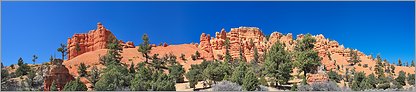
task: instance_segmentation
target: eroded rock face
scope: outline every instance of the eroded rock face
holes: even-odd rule
[[[325,82],[329,81],[329,78],[326,74],[322,73],[318,73],[316,74],[308,74],[307,77],[307,83],[309,84],[319,82]]]
[[[290,51],[294,51],[297,41],[302,39],[306,36],[303,34],[296,35],[297,39],[293,39],[293,34],[289,33],[285,35],[281,33],[277,32],[273,32],[267,39],[260,29],[255,27],[240,27],[238,28],[231,28],[230,32],[227,33],[225,29],[221,29],[221,31],[215,33],[215,37],[212,37],[208,34],[202,33],[200,39],[200,45],[199,43],[198,48],[206,52],[201,53],[202,58],[209,60],[214,59],[223,60],[226,50],[225,42],[228,37],[230,44],[229,50],[231,55],[234,59],[239,58],[240,48],[246,61],[252,61],[254,54],[254,49],[257,49],[260,57],[271,47],[277,42],[284,44],[286,50]],[[350,52],[350,48],[345,48],[336,41],[327,39],[321,34],[311,36],[316,39],[314,50],[317,51],[319,56],[324,59],[321,61],[324,66],[326,66],[326,70],[335,69],[336,67],[335,61],[328,58],[335,54],[342,56],[344,58],[349,58]],[[370,58],[372,56],[367,56],[363,53],[356,50],[352,50],[357,52],[358,56],[362,56]],[[251,39],[254,44],[251,44]]]
[[[75,80],[73,76],[69,74],[69,70],[63,65],[52,65],[46,75],[44,75],[44,91],[50,91],[50,87],[53,81],[55,81],[56,85],[56,86],[60,92],[63,88],[64,88],[65,84],[73,80]],[[60,60],[62,63],[62,60],[58,59],[54,59],[56,60]]]
[[[97,22],[97,27],[95,30],[91,30],[87,33],[75,34],[70,38],[68,38],[67,42],[68,54],[67,56],[68,60],[69,60],[75,57],[84,53],[101,49],[106,49],[107,47],[109,37],[115,37],[110,30],[106,29],[100,22],[98,24]],[[133,43],[134,42],[129,41],[126,43],[122,42],[120,44],[125,48],[133,48],[135,47]]]

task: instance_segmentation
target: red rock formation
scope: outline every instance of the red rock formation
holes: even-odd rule
[[[325,82],[329,81],[329,78],[326,74],[320,73],[316,74],[308,74],[307,77],[307,83],[310,84],[318,82]]]
[[[109,37],[115,37],[114,35],[99,22],[98,24],[97,22],[97,29],[89,31],[88,33],[74,34],[70,39],[69,37],[67,41],[68,55],[67,54],[68,60],[69,60],[75,57],[84,53],[101,49],[106,49],[108,42]],[[129,41],[126,43],[122,42],[120,44],[125,48],[133,48],[135,47],[133,43],[134,42]],[[79,49],[79,51],[77,51],[77,46]]]
[[[43,85],[44,83],[44,91],[50,91],[50,87],[53,81],[55,81],[57,87],[59,91],[63,90],[64,87],[66,83],[71,82],[69,81],[75,80],[73,76],[69,74],[69,70],[63,65],[52,65],[46,76],[45,74],[45,79]],[[63,61],[59,59],[55,59],[56,61],[61,62]]]
[[[237,58],[239,57],[240,49],[247,61],[251,61],[253,57],[254,53],[254,49],[258,50],[259,54],[263,54],[266,48],[265,47],[267,46],[265,37],[262,32],[258,28],[252,27],[242,27],[238,28],[232,28],[230,32],[226,33],[225,29],[222,29],[221,32],[216,32],[216,37],[210,40],[210,36],[203,33],[201,36],[201,41],[199,47],[201,49],[208,52],[210,54],[212,50],[212,54],[208,56],[212,56],[211,55],[216,59],[223,59],[222,56],[224,56],[226,50],[225,46],[225,42],[228,37],[230,44],[230,45],[229,49],[230,53],[233,58]],[[251,39],[253,41],[254,45],[254,46],[250,43]]]
[[[207,35],[204,33],[202,33],[200,37],[200,43],[199,48],[204,51],[205,51],[206,54],[205,55],[203,51],[200,56],[203,58],[205,58],[209,60],[212,60],[214,56],[212,49],[212,47],[210,43],[210,40],[211,38],[209,34]]]
[[[129,41],[128,41],[125,43],[121,41],[120,40],[121,43],[119,44],[121,44],[123,48],[135,48],[135,46],[133,42]]]

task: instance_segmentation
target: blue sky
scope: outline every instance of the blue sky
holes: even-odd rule
[[[2,24],[1,45],[2,61],[5,65],[16,64],[19,57],[23,58],[25,62],[31,63],[32,55],[36,54],[39,58],[37,63],[48,61],[49,57],[55,53],[58,58],[61,55],[56,51],[60,43],[66,43],[67,39],[76,33],[85,33],[96,28],[96,22],[102,22],[106,28],[110,30],[115,34],[117,38],[126,41],[133,41],[136,45],[141,42],[141,36],[145,33],[149,34],[150,39],[152,43],[168,42],[170,44],[178,44],[195,42],[199,42],[199,37],[202,32],[214,35],[215,32],[224,28],[228,31],[233,27],[247,26],[258,27],[267,35],[275,31],[285,33],[294,33],[294,39],[297,34],[305,33],[318,34],[323,34],[328,38],[335,40],[346,47],[358,49],[366,54],[370,54],[375,55],[379,53],[390,62],[396,62],[399,58],[404,62],[414,60],[415,43],[414,2],[407,2],[2,2],[1,20]]]

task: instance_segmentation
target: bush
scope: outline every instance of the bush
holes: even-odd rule
[[[298,91],[339,91],[342,89],[338,87],[336,83],[332,81],[327,81],[329,82],[323,82],[313,83],[309,86],[310,85],[302,85],[298,86]]]
[[[390,83],[383,83],[381,84],[380,84],[376,87],[379,89],[386,89],[390,88]]]
[[[337,73],[331,70],[332,71],[328,72],[329,79],[334,81],[338,83],[340,82],[341,78],[341,76]]]
[[[364,64],[363,67],[366,68],[368,67],[368,64]]]
[[[218,83],[214,85],[213,85],[212,89],[214,90],[212,91],[242,91],[242,87],[235,83],[234,83],[227,81],[222,81]]]
[[[192,60],[195,61],[197,58],[195,55],[191,55]]]
[[[358,65],[358,66],[362,66],[360,62]]]

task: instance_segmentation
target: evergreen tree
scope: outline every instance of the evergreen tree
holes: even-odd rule
[[[117,40],[114,36],[110,36],[109,35],[107,43],[108,42],[107,46],[108,50],[106,55],[102,57],[100,57],[100,63],[105,65],[106,66],[113,64],[115,65],[119,65],[121,64],[120,62],[122,57],[121,57],[120,53],[122,53],[122,48],[120,44],[119,45],[119,40]]]
[[[80,81],[79,76],[77,79],[69,82],[64,86],[63,91],[87,91],[87,86]]]
[[[80,50],[81,50],[80,45],[79,43],[76,43],[75,49],[77,53],[77,55]]]
[[[108,49],[107,54],[103,57],[100,58],[101,63],[102,63],[107,67],[103,70],[103,74],[99,77],[101,77],[95,84],[95,90],[100,91],[108,91],[123,90],[130,85],[129,80],[131,80],[131,76],[126,76],[124,75],[129,73],[129,72],[127,68],[120,63],[122,57],[121,57],[120,53],[122,53],[122,49],[120,43],[119,45],[119,41],[113,36],[110,36],[108,42],[109,43],[107,47]]]
[[[18,60],[18,64],[17,62],[18,66],[22,66],[24,63],[23,59],[20,57]]]
[[[36,61],[36,59],[37,59],[39,58],[35,55],[33,55],[33,59],[32,60],[34,65]]]
[[[316,41],[312,36],[311,34],[307,34],[300,40],[296,40],[299,41],[295,44],[297,44],[295,47],[295,56],[296,56],[294,64],[299,70],[299,72],[303,71],[303,75],[306,76],[307,73],[310,73],[317,70],[317,67],[321,65],[321,59],[318,55],[318,52],[317,52],[313,50],[314,46],[314,44]]]
[[[67,45],[61,43],[59,49],[58,47],[57,51],[62,53],[62,60],[64,60],[64,58],[67,54],[67,49],[68,51],[67,46]]]
[[[373,72],[372,74],[368,75],[368,76],[367,80],[368,78],[367,82],[371,85],[372,85],[372,88],[376,88],[377,80],[375,79],[377,79],[374,74]]]
[[[132,74],[134,74],[136,72],[134,67],[134,63],[132,61],[129,68],[129,73]]]
[[[259,54],[257,48],[252,39],[250,39],[251,46],[254,46],[252,47],[253,49],[254,55],[253,56],[253,60],[251,60],[255,62],[253,63],[259,63]]]
[[[406,81],[405,83],[406,79],[406,73],[404,71],[400,71],[398,77],[395,79],[399,84],[403,86],[406,85]]]
[[[138,66],[138,70],[135,76],[131,82],[130,83],[130,89],[133,91],[146,91],[151,89],[152,73],[150,69],[146,68],[144,63],[139,63]]]
[[[254,73],[252,69],[250,69],[245,75],[244,77],[242,86],[244,90],[249,91],[254,91],[259,88],[259,83],[257,82],[259,82]]]
[[[139,45],[139,47],[138,52],[142,53],[143,57],[145,57],[146,61],[145,59],[146,63],[148,63],[148,59],[151,57],[147,54],[149,54],[152,47],[150,46],[149,37],[148,38],[147,34],[144,34],[142,37],[143,42]]]
[[[96,66],[93,66],[89,75],[90,75],[88,78],[88,79],[94,87],[94,85],[95,85],[98,80],[99,82],[100,76],[100,72],[97,68]]]
[[[231,57],[229,50],[230,46],[230,43],[229,38],[226,38],[225,41],[225,47],[226,49],[224,61],[230,63],[231,63],[232,59],[232,55]]]
[[[357,52],[352,50],[351,48],[350,51],[350,56],[351,56],[349,60],[347,61],[350,62],[351,65],[355,65],[356,63],[361,62],[361,61],[358,55],[357,56]]]
[[[198,60],[200,58],[200,54],[197,50],[195,53],[195,56]]]
[[[245,56],[243,55],[243,51],[241,47],[239,49],[239,61],[242,62],[247,62]]]
[[[411,67],[415,67],[415,63],[412,59],[411,63]]]
[[[246,63],[240,63],[239,65],[234,71],[231,77],[231,82],[238,83],[236,84],[242,85],[243,83],[242,79],[244,79],[247,68],[248,67],[244,64]]]
[[[156,76],[154,78],[155,81],[152,82],[152,91],[174,91],[176,90],[175,85],[175,81],[167,75],[161,72],[157,72],[156,74],[155,72]]]
[[[390,67],[392,73],[395,73],[395,67],[396,66],[392,65]]]
[[[50,91],[58,91],[57,86],[55,81],[53,81],[50,87]]]
[[[186,74],[187,75],[185,75],[189,82],[189,87],[194,89],[195,91],[195,86],[197,83],[199,79],[198,74],[199,74],[198,70],[194,69],[191,68]]]
[[[338,83],[340,82],[341,78],[340,74],[339,76],[338,73],[335,73],[337,72],[330,70],[332,71],[328,72],[328,75],[329,79]]]
[[[277,42],[270,48],[270,49],[267,53],[267,54],[264,65],[265,69],[265,71],[268,77],[273,78],[275,83],[284,84],[286,84],[290,78],[291,77],[290,74],[292,71],[292,66],[291,57],[289,53],[289,52],[286,51],[281,43]]]
[[[399,58],[398,60],[398,62],[397,66],[402,66],[402,62]]]
[[[178,64],[176,64],[169,67],[169,76],[171,76],[175,81],[176,82],[184,82],[184,78],[183,76],[185,72],[184,67],[183,69],[182,65]]]
[[[18,64],[19,66],[15,72],[16,74],[16,76],[21,76],[29,74],[28,73],[29,70],[30,72],[30,67],[25,63],[23,63],[23,59],[20,57],[18,61]]]
[[[87,75],[86,68],[87,70],[87,66],[83,63],[80,63],[79,67],[78,68],[78,72],[79,76],[83,77]]]
[[[266,80],[264,76],[262,76],[262,78],[261,76],[259,80],[260,84],[260,85],[267,86],[268,86],[267,80]]]
[[[378,53],[375,67],[374,71],[375,69],[375,73],[376,73],[378,78],[385,77],[384,72],[383,66],[384,67],[380,56]]]
[[[95,90],[100,91],[110,91],[123,90],[126,86],[129,81],[128,77],[130,76],[125,76],[125,74],[128,74],[128,69],[120,65],[117,65],[111,64],[107,66],[108,67],[104,69],[103,74],[99,77],[101,77],[95,84]]]
[[[365,90],[365,87],[363,87],[367,85],[367,84],[365,80],[366,80],[366,77],[364,72],[359,72],[355,74],[354,73],[354,77],[351,87],[351,89],[355,91],[360,91]]]
[[[414,85],[415,83],[415,74],[408,74],[408,78],[407,81],[409,85]]]
[[[214,61],[214,62],[209,64],[206,68],[205,70],[204,68],[203,74],[204,78],[208,80],[208,85],[211,85],[212,83],[216,84],[217,81],[222,81],[220,80],[224,79],[225,73],[225,71],[221,69],[220,65],[219,65],[218,61]]]
[[[180,55],[181,60],[186,61],[185,54],[181,53],[181,57]]]

